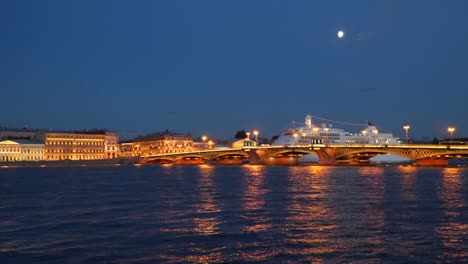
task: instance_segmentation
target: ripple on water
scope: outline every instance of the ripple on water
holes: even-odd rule
[[[346,262],[374,263],[387,262],[444,262],[459,263],[467,261],[468,213],[466,204],[468,189],[468,168],[378,167],[332,167],[310,166],[287,167],[277,166],[203,166],[169,166],[54,168],[36,168],[5,170],[0,175],[0,263],[143,263],[164,262],[168,263],[199,262],[209,263],[232,262],[323,262],[327,263]]]

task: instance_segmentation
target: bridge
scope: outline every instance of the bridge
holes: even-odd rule
[[[468,158],[468,145],[418,145],[410,144],[388,145],[368,144],[364,145],[360,144],[330,144],[326,145],[322,144],[304,145],[268,146],[246,146],[239,148],[210,149],[190,152],[169,153],[148,155],[141,155],[141,162],[146,163],[200,164],[204,163],[221,164],[240,164],[244,163],[272,165],[295,165],[299,163],[299,157],[309,154],[314,154],[318,156],[318,164],[323,165],[338,165],[342,164],[353,165],[369,164],[371,158],[383,154],[393,154],[410,159],[415,165],[430,166],[447,166],[449,159],[455,159]]]

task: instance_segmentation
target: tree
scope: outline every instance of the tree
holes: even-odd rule
[[[236,133],[234,138],[237,139],[243,139],[247,138],[247,135],[245,131],[243,130],[238,130],[240,131],[236,131],[238,132]]]

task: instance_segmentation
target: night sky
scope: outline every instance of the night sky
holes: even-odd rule
[[[306,114],[354,123],[375,122],[382,131],[390,131],[402,138],[404,134],[403,124],[410,123],[410,137],[444,137],[448,126],[456,126],[455,136],[468,136],[468,0],[434,1],[141,1],[62,1],[33,1],[9,0],[0,2],[0,126],[63,129],[105,128],[118,131],[127,136],[170,129],[180,132],[189,132],[196,136],[205,134],[219,138],[232,138],[237,130],[260,129],[260,136],[270,137],[276,135],[292,121],[302,122]],[[347,131],[358,132],[361,128],[343,126]],[[345,31],[344,39],[337,38],[337,30]]]

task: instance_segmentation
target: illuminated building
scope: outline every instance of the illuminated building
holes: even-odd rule
[[[242,139],[233,143],[232,146],[234,148],[250,147],[254,147],[257,146],[257,142],[254,141],[249,139]]]
[[[105,139],[104,144],[105,142],[105,148],[106,158],[109,159],[118,158],[119,154],[119,143],[118,145],[119,138],[119,134],[115,132],[105,132]]]
[[[166,130],[166,131],[159,133],[152,134],[134,139],[132,143],[132,151],[133,155],[147,155],[165,153],[170,153],[187,152],[193,150],[193,139],[191,135],[187,134],[179,134]]]
[[[64,132],[48,132],[44,134],[45,147],[45,151],[44,155],[46,160],[91,160],[116,158],[119,152],[118,145],[118,133],[99,130],[94,131]]]
[[[44,144],[38,141],[22,139],[14,139],[8,140],[0,141],[0,162],[23,161],[38,161],[44,159]]]

